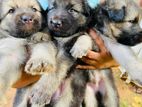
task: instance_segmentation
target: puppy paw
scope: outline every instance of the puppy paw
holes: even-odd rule
[[[55,70],[55,66],[49,62],[49,61],[45,59],[36,58],[34,59],[30,59],[27,63],[25,67],[25,71],[28,73],[32,74],[33,75],[40,74],[44,74],[50,72],[54,72]]]
[[[89,49],[85,49],[84,47],[77,46],[73,46],[73,47],[70,52],[73,57],[76,58],[83,58],[81,57],[86,56]]]
[[[42,86],[38,85],[40,86],[37,86],[33,88],[29,97],[30,103],[33,105],[37,105],[41,107],[41,106],[45,106],[45,105],[50,103],[52,95],[50,95],[45,91],[46,87]]]
[[[82,35],[76,42],[70,51],[71,55],[75,58],[82,58],[82,57],[87,55],[87,53],[92,47],[92,41],[88,35]]]
[[[30,41],[34,43],[37,43],[45,41],[46,42],[50,40],[50,36],[46,33],[39,32],[34,34],[33,34]]]

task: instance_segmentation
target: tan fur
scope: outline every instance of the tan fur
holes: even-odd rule
[[[37,57],[40,58],[38,59],[44,59],[40,61],[38,61],[38,64],[43,62],[42,61],[45,59],[45,51],[44,51],[48,43],[47,44],[43,43],[43,44],[38,42],[40,41],[44,41],[43,37],[33,38],[33,39],[30,44],[26,41],[29,39],[25,38],[15,38],[19,36],[18,34],[17,36],[17,30],[19,30],[19,27],[21,27],[21,30],[25,32],[31,33],[35,33],[39,31],[40,27],[41,27],[42,19],[40,11],[41,11],[39,4],[34,0],[23,0],[25,1],[17,0],[3,0],[1,5],[0,8],[0,20],[1,18],[0,27],[0,54],[1,58],[0,63],[1,67],[0,68],[0,99],[4,97],[3,96],[5,93],[8,87],[11,87],[21,76],[22,72],[20,71],[22,66],[24,65],[28,57],[27,48],[26,46],[29,46],[33,55],[32,58],[34,57],[41,56],[42,58]],[[32,15],[33,23],[36,19],[39,28],[36,28],[36,25],[31,24],[31,26],[28,26],[24,24],[21,26],[18,26],[18,29],[17,26],[17,21],[21,21],[20,17],[25,14],[26,15]],[[14,8],[16,10],[12,13],[9,13],[9,10]],[[32,41],[36,41],[36,44],[32,43]],[[33,10],[31,10],[35,8],[36,10],[34,13]],[[41,40],[36,40],[39,39]],[[35,55],[36,52],[37,54]],[[40,52],[41,50],[41,54]]]
[[[54,37],[54,38],[57,42],[57,48],[58,50],[56,54],[56,63],[57,69],[56,68],[55,72],[48,72],[48,73],[43,75],[41,78],[33,88],[31,94],[30,94],[32,106],[39,105],[37,106],[41,107],[44,105],[49,104],[53,94],[54,94],[60,85],[61,83],[67,75],[67,71],[69,70],[73,63],[73,58],[80,58],[83,56],[85,56],[87,54],[88,50],[92,49],[93,45],[92,39],[86,33],[82,34],[81,33],[77,33],[75,34],[65,38],[59,37]],[[111,105],[113,106],[111,107],[118,107],[118,102],[117,92],[115,91],[115,87],[113,83],[113,81],[106,72],[103,74],[103,70],[102,70],[100,75],[103,76],[104,74],[103,81],[108,81],[106,82],[105,83],[107,92],[104,94],[108,94],[107,95],[107,97],[103,103],[108,107]],[[79,36],[76,41],[71,48],[69,52],[72,56],[73,57],[72,59],[68,56],[65,54],[67,53],[64,48],[65,48],[64,45],[73,38]],[[72,97],[67,98],[69,97],[61,96],[63,97],[60,97],[59,101],[65,100],[63,99],[69,99],[65,101],[67,102],[66,103],[62,102],[56,103],[55,101],[55,105],[53,102],[53,107],[59,107],[61,106],[71,107],[71,105],[69,106],[69,105],[67,106],[66,104],[72,104],[71,101],[72,99],[73,101]],[[61,0],[59,1],[57,0],[56,3],[62,6],[63,6],[70,3],[72,1],[66,0],[68,1]],[[81,15],[83,14],[77,14],[76,20],[80,22],[78,24],[84,25],[85,24],[81,24],[86,22],[86,18],[85,21],[81,22],[83,20],[79,20],[85,16]],[[73,6],[74,9],[76,9],[82,12],[83,11],[83,4],[79,4],[80,6],[81,7],[77,7]],[[75,2],[72,3],[76,3],[79,1],[77,0],[71,0]],[[68,96],[72,95],[72,92],[68,92],[69,95]],[[62,10],[58,9],[60,10],[59,12],[61,15]],[[51,84],[50,86],[45,83],[49,83]],[[97,105],[98,104],[94,104],[93,106]],[[48,2],[53,2],[52,0]],[[97,72],[93,71],[95,75],[95,73]],[[82,8],[82,9],[79,10],[79,8]],[[94,98],[96,101],[95,95]],[[106,96],[103,96],[104,99]],[[36,74],[39,72],[35,72]],[[98,91],[100,90],[102,89],[98,89]],[[95,77],[96,76],[92,77],[95,78]],[[76,94],[76,92],[73,93]],[[85,42],[85,47],[84,45]],[[72,89],[74,88],[73,86]],[[117,100],[112,100],[115,99]],[[50,60],[49,58],[48,60]],[[44,71],[43,73],[45,73]],[[111,73],[110,71],[109,73]],[[109,90],[110,88],[110,92]],[[38,96],[40,97],[37,97]]]
[[[106,24],[104,29],[106,29],[104,33],[105,34],[109,36],[109,38],[103,36],[102,34],[101,37],[102,37],[104,41],[106,46],[111,53],[113,57],[117,60],[119,64],[125,68],[128,72],[128,73],[131,77],[132,80],[137,82],[142,85],[142,81],[141,77],[142,75],[141,70],[142,72],[142,66],[141,62],[134,53],[130,47],[122,45],[118,43],[116,43],[115,39],[119,37],[122,32],[123,31],[127,31],[131,34],[132,33],[137,33],[142,31],[141,25],[142,17],[142,11],[139,7],[133,0],[123,0],[117,2],[116,5],[120,5],[120,7],[126,6],[125,9],[126,14],[125,15],[124,20],[123,18],[122,22],[116,23],[111,22],[107,23]],[[135,20],[136,21],[135,23],[131,22],[131,21]],[[111,8],[114,8],[115,10],[115,6]],[[110,38],[114,40],[112,40],[108,39]],[[123,1],[121,2],[125,2],[123,3],[120,2]],[[118,1],[114,1],[116,2]]]

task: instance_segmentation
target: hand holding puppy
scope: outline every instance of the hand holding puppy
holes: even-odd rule
[[[89,51],[87,55],[88,56],[82,57],[84,58],[80,59],[88,65],[78,65],[77,68],[82,69],[102,69],[107,68],[114,67],[118,66],[118,63],[113,59],[111,55],[108,51],[104,44],[102,38],[101,40],[101,36],[100,38],[93,29],[90,29],[88,33],[89,33],[89,34],[96,43],[98,46],[100,50],[100,52]]]

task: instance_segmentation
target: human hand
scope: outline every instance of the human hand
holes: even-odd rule
[[[139,6],[142,7],[142,0],[139,0]]]
[[[82,57],[84,58],[80,59],[88,65],[77,65],[77,68],[80,69],[101,69],[113,67],[118,66],[118,63],[113,59],[111,55],[106,48],[103,41],[100,36],[97,35],[95,31],[96,30],[90,29],[88,33],[89,33],[89,34],[96,43],[98,46],[100,50],[99,52],[89,51],[87,55],[88,56]]]

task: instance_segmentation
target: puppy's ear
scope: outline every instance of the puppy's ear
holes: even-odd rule
[[[37,0],[44,11],[46,11],[48,8],[48,0]]]

